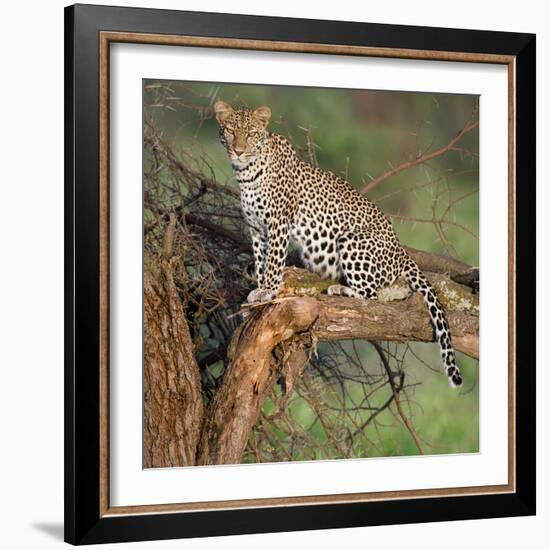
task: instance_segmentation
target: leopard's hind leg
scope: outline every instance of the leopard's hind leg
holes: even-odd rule
[[[342,236],[338,241],[340,268],[346,285],[334,285],[328,288],[328,295],[341,295],[360,298],[377,299],[377,289],[390,283],[395,280],[398,269],[392,269],[388,262],[388,250],[384,242],[369,232],[351,232]]]

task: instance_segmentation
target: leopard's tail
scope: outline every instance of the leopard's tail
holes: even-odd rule
[[[452,387],[461,387],[463,380],[460,371],[457,365],[454,349],[452,344],[450,332],[444,309],[439,300],[435,291],[425,276],[420,270],[415,262],[408,256],[403,270],[403,274],[412,290],[421,294],[428,309],[432,324],[434,328],[436,339],[439,345],[445,371]]]

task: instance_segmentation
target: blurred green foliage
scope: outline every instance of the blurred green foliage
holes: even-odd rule
[[[344,176],[358,189],[393,167],[444,146],[469,122],[477,119],[478,96],[405,92],[350,90],[256,85],[155,81],[144,81],[144,113],[164,134],[176,152],[180,149],[208,157],[208,168],[217,180],[234,182],[225,151],[218,143],[218,128],[210,111],[215,100],[221,99],[233,105],[254,108],[267,104],[273,112],[270,129],[291,139],[302,157],[307,159],[306,131],[310,132],[319,166]],[[478,132],[476,128],[464,136],[453,150],[417,167],[405,170],[382,182],[368,194],[392,219],[403,244],[424,250],[453,256],[474,266],[479,264]],[[436,344],[411,344],[405,365],[408,381],[416,385],[408,390],[410,401],[404,405],[427,453],[475,452],[479,450],[478,428],[479,404],[477,362],[459,353],[458,359],[465,378],[463,390],[451,390],[441,372],[439,353]],[[371,447],[353,450],[355,456],[413,455],[419,452],[410,434],[391,409],[385,409],[367,429],[367,438],[375,442]],[[305,427],[310,425],[315,416],[310,404],[298,397],[291,404],[293,418]],[[319,422],[311,426],[311,433],[322,443],[329,435]],[[362,350],[364,362],[375,361],[375,351],[365,343]],[[393,345],[396,355],[403,354],[404,345]],[[275,406],[269,400],[264,411],[268,416]],[[288,434],[282,432],[277,434],[283,440]],[[347,390],[353,395],[353,381]],[[253,456],[247,455],[244,460],[253,460]]]

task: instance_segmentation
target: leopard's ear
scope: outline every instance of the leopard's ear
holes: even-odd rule
[[[269,123],[270,118],[272,113],[270,108],[266,106],[263,106],[256,109],[253,113],[254,117],[262,124],[265,129]]]
[[[214,112],[218,123],[221,124],[230,116],[233,111],[232,107],[228,104],[222,101],[217,101],[214,105]]]

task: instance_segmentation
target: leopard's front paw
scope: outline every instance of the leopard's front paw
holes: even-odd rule
[[[272,300],[277,294],[277,292],[271,290],[261,289],[253,289],[248,295],[247,300],[248,303],[259,302],[266,302]]]

